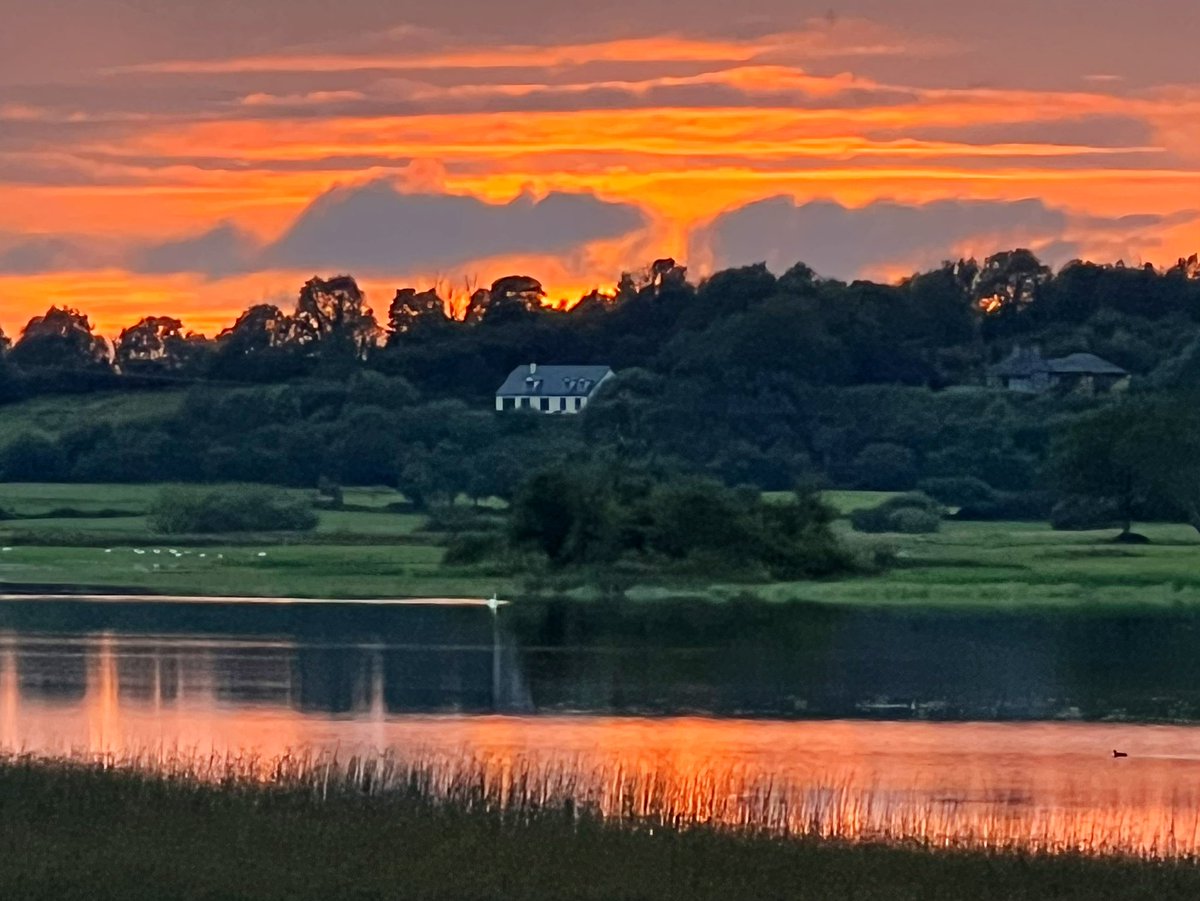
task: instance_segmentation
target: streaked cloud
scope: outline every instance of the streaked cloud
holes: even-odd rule
[[[381,293],[400,282],[493,277],[519,268],[540,275],[556,297],[611,284],[620,272],[660,255],[687,257],[695,273],[714,263],[803,256],[810,245],[834,274],[896,274],[961,251],[988,253],[1008,243],[1035,246],[1056,259],[1067,253],[1170,261],[1200,244],[1193,199],[1200,193],[1200,82],[1190,61],[1200,27],[1186,0],[1161,0],[1159,16],[1131,15],[1118,4],[923,0],[907,4],[862,0],[843,16],[817,0],[697,0],[686,10],[631,0],[572,7],[546,0],[340,1],[336,18],[323,0],[267,0],[249,5],[173,0],[150,15],[128,0],[68,0],[46,5],[0,0],[7,33],[18,37],[0,58],[0,315],[8,331],[51,298],[76,301],[108,324],[129,314],[172,311],[208,324],[262,297],[289,297],[299,280],[321,269],[354,269]]]
[[[220,59],[175,59],[114,67],[109,74],[237,74],[291,72],[317,73],[375,71],[416,71],[432,69],[507,69],[517,64],[549,69],[580,66],[597,62],[693,62],[735,64],[762,60],[813,59],[896,55],[922,51],[929,53],[951,42],[910,35],[869,20],[814,18],[798,30],[766,33],[752,38],[726,39],[675,33],[564,44],[524,43],[465,48],[453,40],[434,50],[414,46],[410,33],[402,31],[392,52],[313,52],[268,54]],[[435,35],[426,35],[425,47]]]

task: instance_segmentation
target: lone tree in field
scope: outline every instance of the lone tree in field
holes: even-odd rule
[[[1073,425],[1055,447],[1054,468],[1060,487],[1065,493],[1085,496],[1113,502],[1122,526],[1122,536],[1130,535],[1136,508],[1147,498],[1148,488],[1145,479],[1145,468],[1138,459],[1138,449],[1130,438],[1137,433],[1142,417],[1141,411],[1131,404],[1106,409],[1086,417]]]
[[[1127,402],[1095,413],[1075,423],[1055,448],[1054,467],[1061,489],[1067,492],[1113,502],[1121,520],[1123,536],[1130,534],[1136,510],[1145,505],[1176,514],[1200,532],[1200,416],[1194,398],[1175,398],[1159,401]]]

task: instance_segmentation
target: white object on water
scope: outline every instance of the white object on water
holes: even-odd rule
[[[155,548],[152,552],[153,554],[158,555],[162,552],[161,551],[160,549]]]
[[[141,549],[136,549],[135,548],[134,553],[138,555],[143,555],[146,553],[145,550]]]
[[[6,547],[0,548],[0,551],[7,552],[11,552],[14,548],[7,546]]]
[[[112,553],[112,549],[110,548],[108,548],[103,552],[107,554]]]
[[[204,553],[200,553],[199,556],[201,558],[205,558],[206,556],[206,554]]]
[[[266,552],[260,552],[256,555],[261,558],[268,556]]]

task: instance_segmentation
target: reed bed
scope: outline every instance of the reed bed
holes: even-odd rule
[[[279,756],[158,748],[123,754],[72,752],[52,759],[16,752],[0,753],[0,767],[49,765],[88,770],[133,772],[179,786],[213,787],[235,794],[285,794],[320,802],[367,798],[429,810],[486,816],[503,826],[549,821],[572,825],[607,822],[635,831],[703,829],[739,835],[943,849],[1123,857],[1153,860],[1195,860],[1200,854],[1200,809],[1184,800],[1160,807],[1067,808],[1047,805],[997,792],[979,799],[933,798],[918,788],[903,791],[862,784],[851,776],[835,774],[801,781],[749,772],[741,766],[707,768],[683,774],[649,764],[637,767],[561,757],[388,750],[370,753],[304,749]]]
[[[932,837],[945,828],[936,809],[891,822],[898,838],[869,841],[872,818],[892,809],[887,798],[828,785],[804,794],[774,780],[748,785],[737,772],[699,774],[685,786],[656,770],[575,767],[541,760],[383,754],[294,753],[270,760],[251,755],[146,752],[131,756],[69,755],[53,759],[16,753],[0,762],[0,897],[30,901],[210,901],[220,898],[266,901],[460,901],[754,901],[785,896],[793,901],[1007,901],[1048,898],[1063,901],[1188,901],[1200,897],[1200,868],[1194,860],[1107,854],[1098,841],[1079,854],[1059,842],[1049,854],[1001,848],[1002,842],[971,848],[960,835],[944,848]]]

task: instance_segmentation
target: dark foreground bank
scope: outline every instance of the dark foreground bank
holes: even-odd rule
[[[415,798],[315,799],[310,791],[270,791],[239,784],[221,787],[59,764],[8,763],[0,766],[0,898],[92,901],[156,899],[517,899],[857,899],[861,901],[1029,899],[1193,899],[1200,896],[1200,867],[1190,863],[1162,863],[1066,856],[997,855],[869,846],[847,846],[691,831],[633,829],[570,819],[561,810],[506,823],[492,814],[434,807]]]

